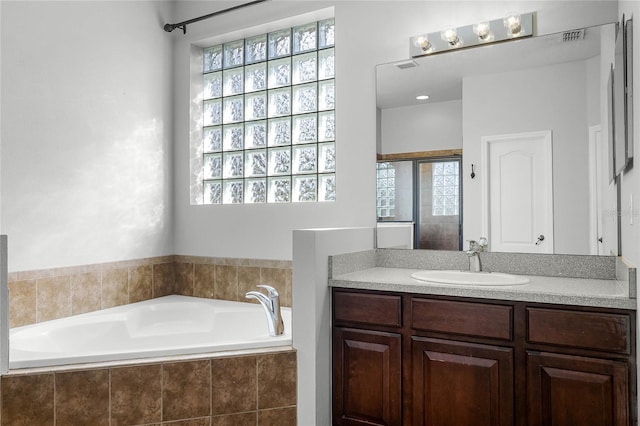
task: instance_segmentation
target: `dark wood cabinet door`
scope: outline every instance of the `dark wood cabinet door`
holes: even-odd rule
[[[514,424],[513,349],[493,346],[436,339],[414,337],[412,341],[413,421],[415,425],[442,426],[472,425],[477,426],[506,426]]]
[[[390,333],[335,327],[333,331],[333,419],[334,425],[400,425],[402,404],[401,377],[401,334]]]
[[[629,422],[628,389],[629,371],[626,363],[617,361],[539,352],[527,352],[527,382],[528,426],[627,426]]]

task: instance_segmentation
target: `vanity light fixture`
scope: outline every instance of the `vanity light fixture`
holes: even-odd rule
[[[472,25],[457,27],[448,27],[444,30],[431,33],[423,33],[410,38],[410,54],[412,58],[445,52],[461,48],[473,47],[490,43],[508,41],[533,35],[533,20],[534,12],[520,14],[511,12],[502,18],[489,21],[480,21]]]
[[[430,98],[429,95],[418,95],[417,97],[416,95],[416,100],[428,100]]]

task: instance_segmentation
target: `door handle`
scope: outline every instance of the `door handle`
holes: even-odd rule
[[[544,241],[545,238],[544,235],[541,234],[537,239],[537,240],[535,244],[536,245],[540,245],[541,242]]]

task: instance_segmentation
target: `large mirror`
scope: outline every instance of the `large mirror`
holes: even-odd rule
[[[615,53],[618,23],[604,25],[448,52],[377,66],[378,153],[382,158],[402,153],[462,150],[462,161],[460,166],[462,226],[461,239],[468,240],[488,237],[491,251],[507,251],[576,254],[618,254],[616,183],[609,180],[610,154],[608,83]],[[428,95],[429,100],[417,100],[416,95]]]

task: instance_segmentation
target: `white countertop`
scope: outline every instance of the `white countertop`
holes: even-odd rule
[[[329,282],[330,287],[336,287],[450,296],[560,304],[628,309],[636,310],[636,299],[629,298],[629,287],[615,280],[536,276],[525,275],[531,280],[527,284],[508,286],[481,286],[459,285],[424,282],[411,277],[412,273],[419,271],[418,269],[392,268],[376,267],[333,277]]]

